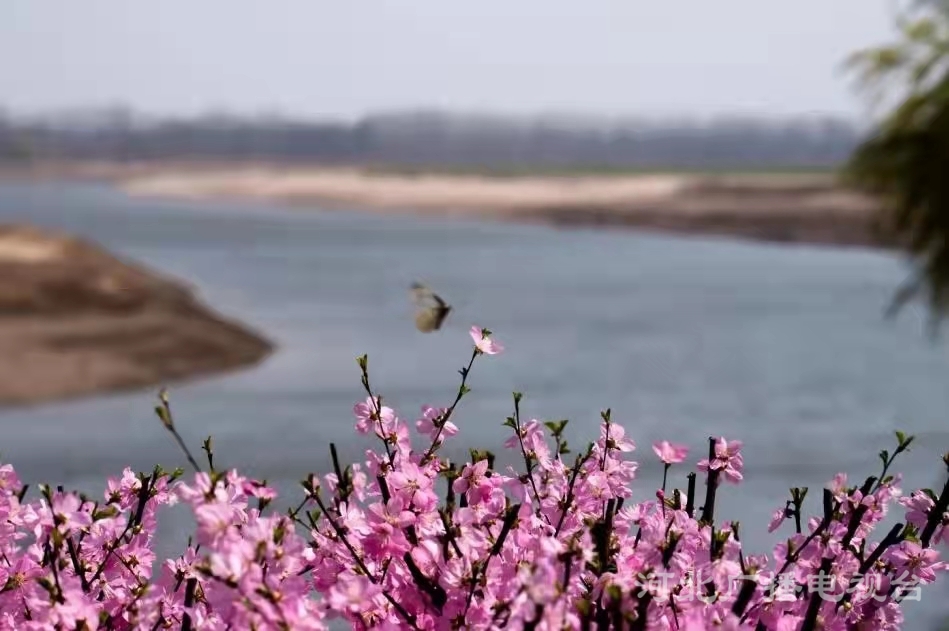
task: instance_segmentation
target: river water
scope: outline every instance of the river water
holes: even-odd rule
[[[311,471],[328,471],[328,443],[336,442],[345,460],[360,459],[369,443],[353,434],[352,405],[363,397],[355,357],[368,352],[372,384],[403,417],[414,421],[422,404],[450,404],[471,348],[467,330],[473,324],[489,327],[507,348],[503,355],[478,359],[456,418],[462,432],[452,453],[461,458],[470,445],[502,452],[513,389],[523,392],[522,414],[542,419],[571,418],[571,443],[579,447],[595,437],[600,410],[608,407],[637,442],[640,464],[637,497],[652,496],[662,473],[649,445],[663,438],[691,445],[693,463],[705,452],[710,434],[745,441],[745,483],[721,490],[717,517],[742,521],[746,547],[762,552],[782,536],[766,534],[764,526],[791,486],[810,486],[811,513],[819,512],[820,487],[840,470],[860,479],[878,471],[878,450],[891,447],[894,428],[917,435],[914,451],[897,464],[907,487],[942,485],[940,454],[949,449],[949,348],[927,337],[919,314],[909,309],[894,321],[883,320],[882,310],[907,271],[896,257],[867,250],[753,244],[724,239],[675,237],[421,218],[231,202],[196,203],[133,199],[100,184],[0,184],[0,221],[26,221],[90,238],[116,253],[192,283],[208,305],[263,332],[278,344],[278,352],[257,368],[174,386],[171,391],[179,429],[197,454],[202,437],[213,435],[217,461],[273,482],[296,500],[295,482]],[[126,464],[145,471],[157,462],[171,468],[187,464],[152,413],[155,390],[0,411],[0,454],[30,482],[48,481],[101,494],[105,476],[118,474]],[[439,334],[423,335],[414,330],[408,286],[416,278],[426,281],[456,307]],[[924,591],[921,602],[907,604],[907,629],[930,629],[933,616],[944,613],[944,585]],[[181,515],[162,523],[163,548],[169,552],[185,535]]]

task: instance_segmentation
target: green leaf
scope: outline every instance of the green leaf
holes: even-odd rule
[[[593,609],[592,602],[589,600],[584,598],[577,601],[575,607],[578,614],[582,617],[591,616]]]
[[[155,406],[154,410],[156,414],[164,426],[168,429],[173,429],[173,422],[170,416],[166,410],[163,406]]]
[[[485,450],[469,449],[470,458],[472,463],[477,463],[483,460],[489,460],[489,452]]]
[[[550,430],[550,431],[554,437],[559,437],[562,433],[568,422],[567,420],[563,420],[559,421],[548,421],[543,424]]]
[[[918,528],[912,524],[907,523],[904,527],[904,531],[907,539],[917,539],[919,532]]]
[[[100,520],[106,518],[113,517],[119,514],[118,509],[114,506],[109,506],[104,508],[93,511],[93,520]]]
[[[900,431],[895,432],[898,442],[896,453],[900,453],[908,450],[910,446],[913,442],[915,440],[915,436],[911,435],[908,436],[904,433]]]
[[[938,27],[932,18],[923,18],[903,26],[903,35],[909,40],[917,43],[930,44],[934,43],[938,34]]]

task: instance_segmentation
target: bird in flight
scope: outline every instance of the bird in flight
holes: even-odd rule
[[[415,324],[419,332],[428,333],[439,330],[452,308],[439,296],[429,288],[423,284],[416,282],[411,285],[413,299],[416,305]]]

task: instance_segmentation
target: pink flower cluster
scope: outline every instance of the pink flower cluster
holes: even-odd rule
[[[101,501],[44,487],[31,501],[11,465],[0,466],[0,630],[197,629],[318,630],[338,617],[358,629],[678,629],[845,630],[900,629],[902,602],[947,569],[935,546],[949,538],[949,483],[940,495],[924,489],[904,497],[889,467],[913,440],[898,432],[895,453],[881,452],[883,472],[851,487],[841,474],[822,492],[819,515],[808,519],[803,512],[808,489],[796,488],[769,525],[771,532],[793,521],[792,533],[777,543],[770,555],[744,555],[737,522],[716,522],[715,499],[722,482],[742,482],[741,442],[710,437],[708,456],[696,464],[705,481],[690,473],[683,488],[657,490],[655,501],[629,501],[638,466],[630,457],[637,447],[606,410],[596,440],[575,454],[564,439],[565,421],[522,420],[516,392],[506,447],[514,451],[524,467],[496,470],[493,453],[472,451],[469,462],[453,463],[438,456],[441,446],[460,431],[450,418],[465,393],[474,359],[504,350],[486,330],[472,329],[474,347],[453,404],[446,408],[425,407],[413,430],[370,388],[366,356],[359,359],[367,399],[355,406],[356,431],[378,440],[365,463],[342,467],[332,446],[334,472],[305,478],[303,501],[284,514],[271,511],[275,491],[234,471],[214,471],[210,440],[205,443],[209,466],[187,481],[161,470],[109,480]],[[181,502],[190,506],[197,525],[192,543],[181,556],[158,563],[152,550],[159,508]],[[663,441],[652,447],[667,471],[687,458],[687,448]],[[873,531],[896,502],[904,520],[876,539]],[[158,414],[177,439],[166,396]]]

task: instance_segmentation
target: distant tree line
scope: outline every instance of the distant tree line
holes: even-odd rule
[[[62,120],[23,121],[0,117],[0,160],[94,159],[116,161],[137,160],[273,161],[294,163],[474,166],[523,165],[565,168],[577,166],[612,168],[760,168],[781,167],[822,168],[842,164],[861,140],[861,132],[848,121],[836,119],[779,121],[733,120],[700,125],[680,124],[629,124],[617,125],[569,124],[541,119],[530,121],[478,118],[420,112],[372,116],[354,123],[248,119],[221,117],[152,121],[142,125],[127,113],[101,117],[93,123]]]

